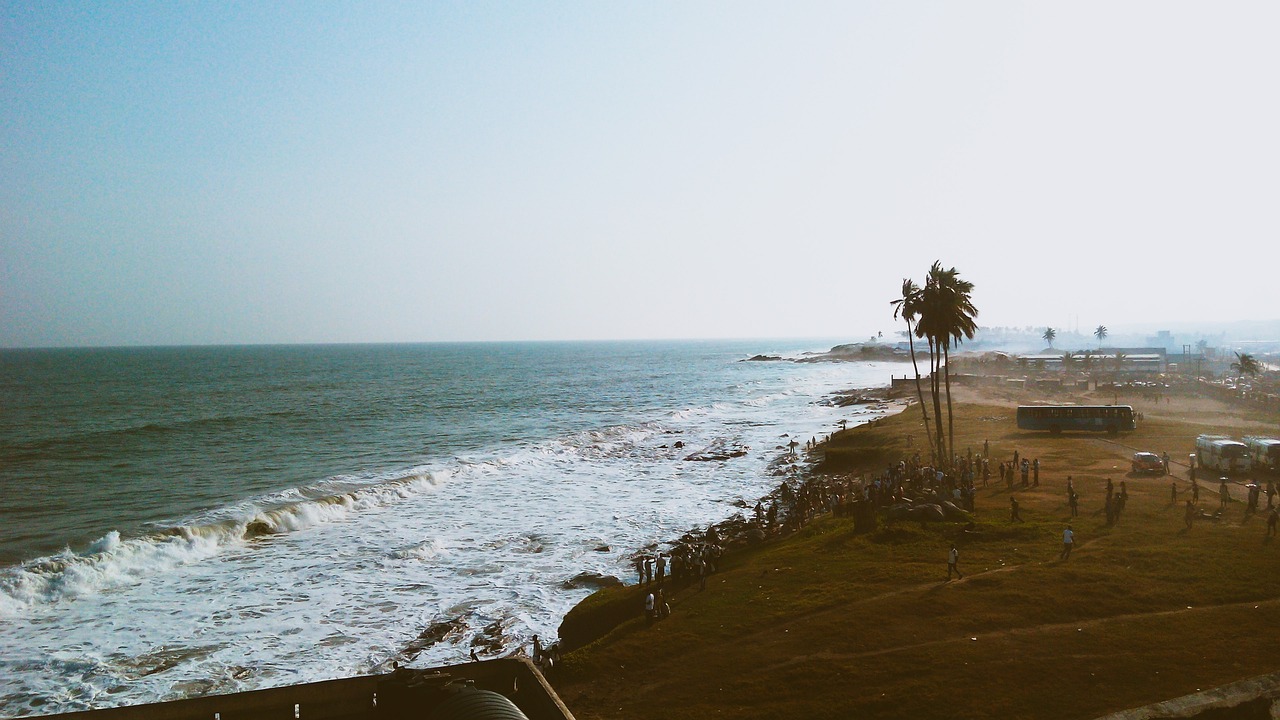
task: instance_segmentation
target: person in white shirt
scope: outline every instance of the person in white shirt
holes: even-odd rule
[[[1074,540],[1074,533],[1071,525],[1068,525],[1063,532],[1063,549],[1059,560],[1064,560],[1068,559],[1072,549]]]
[[[958,569],[958,550],[953,543],[948,554],[948,576],[947,580],[950,581],[952,570],[956,573],[958,579],[962,579],[963,576]]]

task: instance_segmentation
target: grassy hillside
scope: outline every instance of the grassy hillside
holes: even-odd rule
[[[1174,477],[1128,477],[1128,457],[1136,450],[1167,451],[1184,462],[1196,434],[1226,424],[1276,432],[1275,419],[1255,418],[1243,423],[1227,408],[1183,397],[1173,404],[1144,408],[1147,418],[1139,431],[1121,436],[1067,435],[1059,437],[1019,432],[1013,424],[1013,404],[969,402],[957,408],[957,446],[979,452],[987,439],[995,462],[1017,451],[1042,462],[1041,487],[1016,491],[1026,523],[1008,523],[1009,491],[995,480],[978,492],[978,523],[969,534],[956,525],[903,524],[855,535],[851,519],[823,517],[794,536],[730,555],[704,591],[689,587],[676,594],[671,617],[646,627],[637,588],[616,588],[593,603],[633,603],[637,614],[600,640],[567,656],[554,682],[578,718],[802,718],[1089,718],[1280,669],[1275,640],[1280,614],[1280,548],[1265,538],[1265,513],[1245,519],[1242,487],[1233,486],[1234,502],[1223,519],[1184,530],[1182,502],[1170,502],[1170,482],[1189,488],[1184,467],[1174,467]],[[820,465],[833,473],[880,469],[925,439],[919,412],[913,407],[899,415],[836,435]],[[1081,496],[1075,552],[1066,563],[1057,560],[1068,515],[1065,489],[1068,474]],[[1106,478],[1127,482],[1130,499],[1120,523],[1108,528],[1101,512]],[[946,582],[946,551],[954,541],[961,552],[962,581]],[[1201,507],[1217,509],[1216,483],[1202,483]]]

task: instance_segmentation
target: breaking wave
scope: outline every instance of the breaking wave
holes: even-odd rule
[[[78,552],[68,548],[60,553],[0,569],[0,618],[11,618],[35,606],[55,604],[139,582],[146,577],[210,558],[224,551],[266,537],[296,532],[322,524],[342,521],[357,512],[386,506],[437,487],[449,478],[449,472],[419,472],[363,483],[337,479],[311,487],[294,489],[205,514],[184,524],[162,528],[137,537],[123,538],[117,530],[108,533]]]

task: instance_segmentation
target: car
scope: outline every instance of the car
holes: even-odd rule
[[[1165,474],[1165,467],[1162,458],[1157,454],[1149,452],[1138,452],[1133,455],[1131,466],[1133,473],[1150,473]]]

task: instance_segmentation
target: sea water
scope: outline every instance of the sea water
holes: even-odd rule
[[[887,385],[898,363],[745,362],[758,352],[797,358],[829,342],[725,341],[11,350],[0,353],[0,715],[16,716],[141,703],[343,677],[382,669],[428,628],[452,620],[449,633],[413,658],[415,667],[464,661],[477,646],[482,657],[515,649],[536,634],[552,639],[564,614],[593,589],[566,582],[585,572],[633,581],[632,553],[740,512],[780,482],[770,469],[788,446],[876,416],[875,409],[822,402],[837,390]],[[747,448],[746,455],[708,462],[687,459],[703,450]]]

